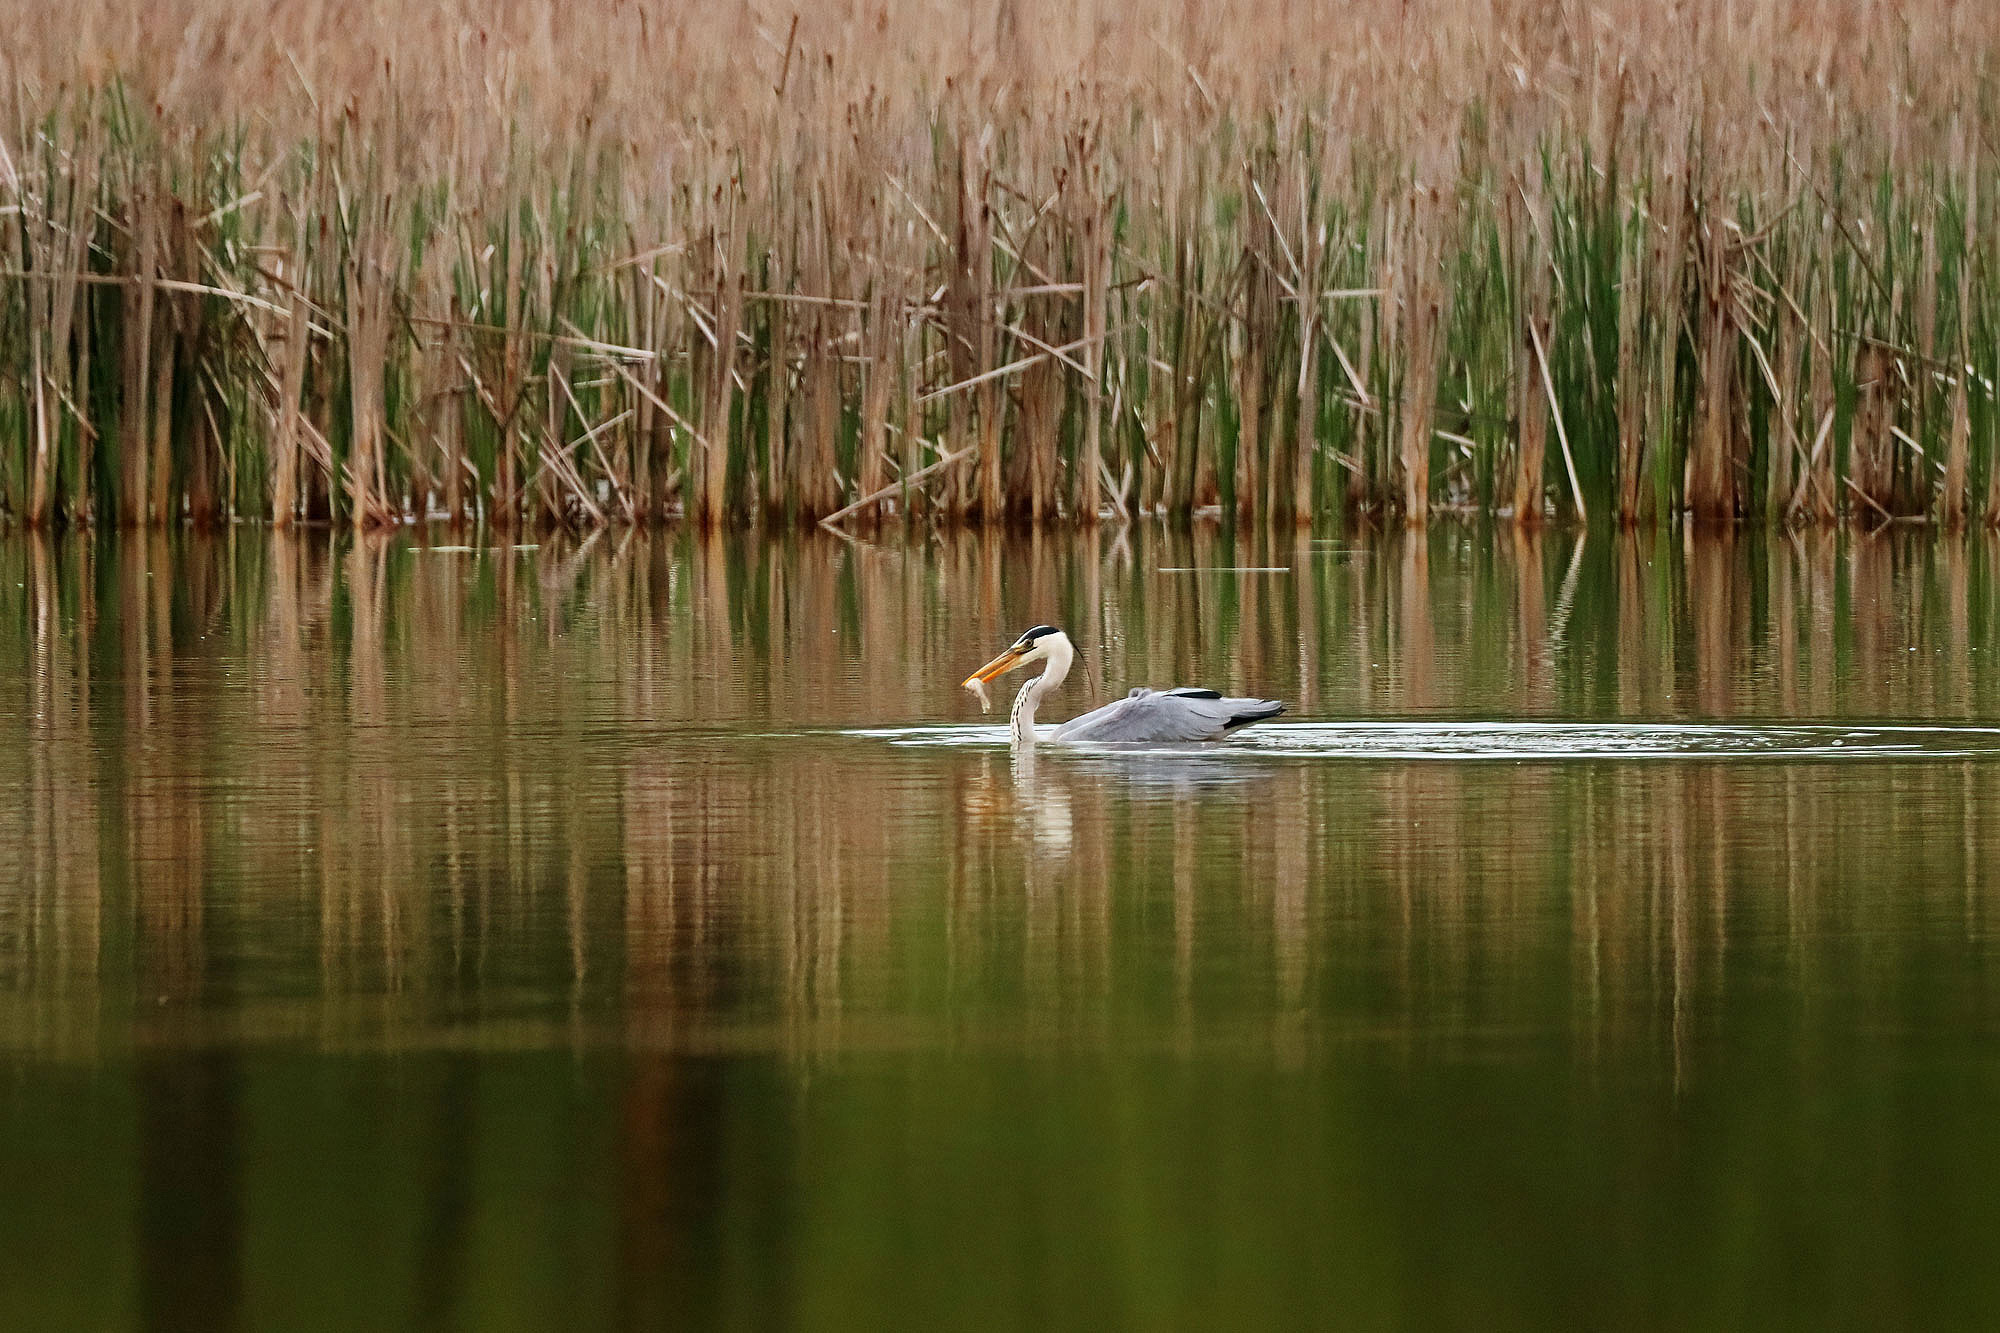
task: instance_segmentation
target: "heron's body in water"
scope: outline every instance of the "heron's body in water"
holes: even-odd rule
[[[1027,682],[1018,693],[1009,719],[1013,744],[1031,747],[1037,740],[1061,744],[1153,743],[1215,741],[1244,726],[1282,714],[1285,705],[1275,700],[1224,697],[1214,690],[1181,688],[1165,691],[1137,688],[1124,698],[1063,723],[1038,736],[1035,725],[1036,708],[1066,678],[1074,662],[1075,649],[1062,630],[1038,625],[963,683],[985,698],[984,683],[1012,670],[1038,662],[1048,663],[1043,673]]]

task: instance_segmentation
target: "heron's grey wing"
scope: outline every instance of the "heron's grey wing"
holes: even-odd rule
[[[1161,692],[1137,688],[1126,698],[1083,715],[1062,726],[1054,738],[1063,743],[1149,743],[1202,741],[1216,739],[1242,726],[1278,715],[1284,710],[1280,701],[1225,697],[1212,690],[1182,689]]]

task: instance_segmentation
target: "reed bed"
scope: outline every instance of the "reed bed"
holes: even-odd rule
[[[2000,280],[1993,64],[2000,13],[1982,0],[1611,0],[1597,7],[1518,0],[1192,1],[1173,7],[1054,0],[684,5],[578,0],[562,7],[384,0],[21,0],[16,42],[0,57],[0,511],[23,524],[482,523],[498,529],[652,523],[1082,523],[1145,514],[1422,522],[1439,511],[1483,512],[1520,522],[2000,523]]]

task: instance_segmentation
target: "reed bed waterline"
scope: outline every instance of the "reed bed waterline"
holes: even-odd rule
[[[25,0],[24,39],[0,57],[0,511],[21,524],[478,521],[500,528],[687,522],[1089,523],[1120,514],[1415,522],[1455,509],[1537,523],[2000,521],[2000,242],[1993,7],[1959,0],[1695,0],[1677,7],[1367,0],[1332,11],[1276,0],[1155,7],[1032,0],[689,6],[577,0],[561,16],[452,1],[247,6],[235,0]]]

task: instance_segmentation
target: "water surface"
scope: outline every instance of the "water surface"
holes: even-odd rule
[[[1929,1326],[1983,1321],[1999,1301],[2000,907],[2000,546],[1909,537],[1537,539],[1446,527],[1423,539],[1106,532],[1093,539],[695,542],[682,535],[431,548],[412,539],[0,540],[0,1287],[18,1328],[1190,1327]],[[1055,699],[1056,718],[1141,685],[1201,684],[1289,700],[1286,719],[1204,752],[1053,752],[1024,765],[956,682],[1032,623],[1065,625],[1088,665]]]

